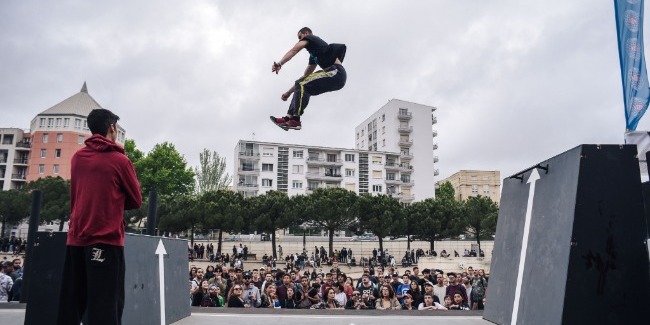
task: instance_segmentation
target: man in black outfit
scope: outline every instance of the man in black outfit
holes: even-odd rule
[[[273,62],[272,72],[278,73],[283,65],[293,58],[303,48],[307,49],[310,55],[307,67],[302,77],[287,91],[281,95],[281,100],[286,101],[293,92],[293,95],[287,116],[278,118],[271,116],[271,120],[276,124],[286,130],[290,129],[301,130],[300,118],[309,102],[309,98],[323,93],[343,89],[347,78],[346,72],[342,65],[347,47],[343,44],[328,44],[320,38],[312,34],[311,28],[305,27],[298,32],[298,42],[277,62]],[[323,70],[314,73],[316,66],[320,66]]]

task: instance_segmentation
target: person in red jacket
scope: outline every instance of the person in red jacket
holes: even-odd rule
[[[139,208],[142,201],[141,190],[133,165],[126,155],[123,147],[115,143],[118,132],[117,126],[118,116],[106,109],[96,109],[91,111],[87,118],[87,124],[93,135],[84,142],[86,146],[75,153],[71,161],[71,192],[69,230],[67,236],[66,253],[59,305],[57,324],[79,324],[85,312],[88,324],[121,324],[125,291],[124,282],[125,270],[124,247],[124,210]]]

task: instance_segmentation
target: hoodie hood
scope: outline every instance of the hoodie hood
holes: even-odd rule
[[[86,146],[95,151],[103,152],[110,151],[116,151],[125,154],[124,148],[118,144],[105,137],[98,134],[94,134],[85,141]]]

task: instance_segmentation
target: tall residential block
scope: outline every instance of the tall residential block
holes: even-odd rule
[[[445,182],[450,182],[455,192],[455,196],[456,200],[461,201],[466,199],[471,196],[478,196],[478,195],[490,197],[492,201],[496,202],[498,204],[500,200],[501,185],[500,172],[498,171],[461,170],[446,178],[437,182],[437,185],[441,184]]]
[[[433,126],[438,122],[434,114],[437,108],[400,100],[392,99],[355,128],[355,142],[357,150],[366,150],[374,152],[394,152],[398,154],[400,168],[398,180],[402,181],[401,185],[396,183],[398,193],[407,193],[414,196],[414,200],[419,201],[429,198],[433,198],[435,194],[435,184],[434,177],[438,175],[438,170],[434,168],[438,158],[434,153],[437,148],[437,143],[433,142],[438,133]],[[386,168],[392,167],[386,164]]]
[[[18,128],[0,128],[0,190],[20,189],[26,183],[27,175],[28,163],[30,152],[30,137],[29,133]]]

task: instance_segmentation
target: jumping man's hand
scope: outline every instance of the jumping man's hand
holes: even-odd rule
[[[277,62],[274,62],[272,68],[272,72],[276,72],[274,73],[278,74],[282,66],[283,65]]]
[[[284,101],[287,101],[290,95],[290,93],[286,92],[281,95],[281,99]]]

